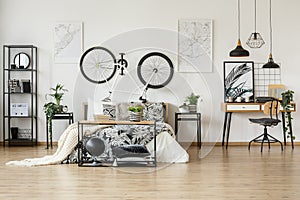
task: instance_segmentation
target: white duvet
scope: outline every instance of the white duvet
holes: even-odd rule
[[[31,166],[39,166],[46,165],[61,164],[73,150],[77,144],[78,130],[77,123],[70,125],[63,133],[60,138],[58,142],[58,147],[56,151],[53,155],[49,155],[39,158],[31,158],[18,161],[11,161],[6,163],[6,165]],[[156,136],[156,158],[157,162],[174,163],[184,163],[189,161],[189,155],[177,142],[168,132],[162,132]],[[150,151],[153,156],[154,150],[153,140],[146,145],[148,150]],[[91,133],[95,131],[94,130],[89,132]]]
[[[156,136],[156,160],[157,162],[176,163],[184,163],[189,161],[189,155],[168,132],[162,132]],[[154,140],[153,140],[146,145],[147,149],[151,152],[152,156],[154,153]]]

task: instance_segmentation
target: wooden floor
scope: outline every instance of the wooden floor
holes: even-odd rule
[[[209,155],[202,159],[198,159],[198,152],[196,147],[191,147],[189,151],[191,161],[187,164],[159,165],[158,169],[139,167],[126,168],[96,167],[79,167],[74,164],[70,164],[36,167],[27,167],[5,166],[7,161],[33,157],[40,157],[54,152],[55,150],[45,150],[43,146],[37,147],[0,147],[0,199],[73,199],[170,199],[201,199],[206,200],[215,199],[226,200],[261,199],[265,200],[288,199],[300,199],[300,146],[296,146],[294,152],[289,145],[282,153],[279,146],[272,146],[270,152],[266,147],[261,155],[259,146],[253,146],[249,152],[246,146],[230,146],[227,151],[221,147],[215,147]]]

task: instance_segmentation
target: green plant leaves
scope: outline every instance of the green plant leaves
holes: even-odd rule
[[[287,138],[292,138],[292,140],[295,140],[295,136],[291,136],[291,131],[289,127],[291,127],[291,124],[290,124],[293,119],[290,113],[288,112],[294,107],[290,104],[293,100],[293,97],[294,91],[290,90],[287,90],[280,95],[282,95],[282,99],[281,104],[286,112],[284,113],[286,120],[287,118],[286,128],[285,126],[284,130],[287,136]]]
[[[191,105],[197,105],[198,100],[200,96],[198,95],[193,94],[195,93],[191,93],[191,95],[186,97],[186,102],[190,103],[188,104]]]
[[[128,109],[129,111],[137,113],[137,112],[141,112],[143,109],[144,108],[140,105],[138,106],[129,106]]]
[[[63,95],[64,97],[65,92],[69,91],[68,90],[64,88],[65,87],[61,84],[57,84],[54,88],[49,88],[51,89],[49,90],[54,92],[49,94],[48,95],[54,98],[56,102],[57,106],[58,104],[59,106],[62,99]]]
[[[54,102],[51,102],[44,104],[43,108],[46,115],[49,119],[53,119],[52,118],[55,114],[59,112],[60,106],[54,103]]]

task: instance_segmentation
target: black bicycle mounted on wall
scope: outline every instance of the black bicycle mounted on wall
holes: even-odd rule
[[[80,60],[80,70],[85,79],[93,83],[98,84],[106,83],[112,79],[116,73],[117,69],[119,71],[118,76],[123,76],[127,70],[128,64],[124,57],[125,53],[120,53],[120,59],[117,60],[113,53],[108,49],[103,47],[97,46],[98,47],[93,47],[84,52]],[[146,93],[149,88],[158,89],[166,86],[170,82],[172,78],[174,73],[174,69],[173,64],[169,58],[165,54],[158,52],[150,52],[143,56],[138,63],[137,69],[137,73],[139,80],[143,83],[144,87],[140,98],[144,103],[146,100]],[[110,101],[111,99],[112,90],[114,89],[117,78],[116,78],[113,83],[109,91],[109,95],[102,101]]]

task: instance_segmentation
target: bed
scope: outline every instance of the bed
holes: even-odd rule
[[[78,123],[75,123],[68,126],[61,135],[58,141],[57,151],[53,154],[38,158],[29,158],[21,160],[11,161],[7,162],[6,165],[29,166],[35,166],[52,165],[68,163],[78,163],[78,148],[80,144],[85,145],[83,146],[86,162],[90,163],[106,161],[112,163],[116,157],[119,159],[144,159],[147,163],[147,158],[152,156],[154,152],[154,141],[149,127],[119,126],[120,125],[107,127],[99,126],[94,126],[84,131],[84,137],[81,143],[78,143]],[[177,142],[174,137],[174,132],[171,126],[167,123],[168,115],[168,108],[167,104],[161,103],[148,103],[144,105],[144,119],[155,120],[157,125],[156,144],[156,162],[160,163],[185,163],[189,161],[189,155]],[[119,120],[123,118],[124,121],[128,117],[127,108],[130,103],[124,103],[117,106],[103,106],[103,112],[106,112]],[[87,143],[92,139],[96,141],[101,145],[96,145],[97,147],[102,145],[101,154],[94,156],[92,151],[88,152]],[[129,147],[137,147],[138,144],[138,150],[143,149],[137,153],[139,154],[134,154]],[[115,147],[126,147],[117,152]],[[116,110],[109,110],[108,107],[110,108]],[[99,153],[98,149],[95,150]]]
[[[85,163],[90,163],[94,164],[101,163],[109,163],[114,162],[115,166],[117,161],[137,160],[149,163],[153,157],[154,151],[153,146],[154,146],[153,142],[154,131],[153,126],[141,125],[115,125],[111,126],[101,126],[97,127],[92,131],[87,131],[82,139],[80,149],[82,155]],[[173,129],[168,123],[168,104],[161,102],[148,102],[143,104],[135,102],[123,102],[115,104],[103,104],[101,107],[103,114],[110,115],[110,119],[121,121],[128,120],[128,106],[140,104],[143,106],[143,120],[156,121],[156,161],[173,163],[178,162],[188,162],[188,154],[176,141]],[[64,163],[78,163],[78,145],[71,154],[67,158]],[[88,104],[84,104],[84,111],[89,111]],[[82,113],[86,117],[91,116],[91,114]],[[97,148],[94,144],[98,143]]]

